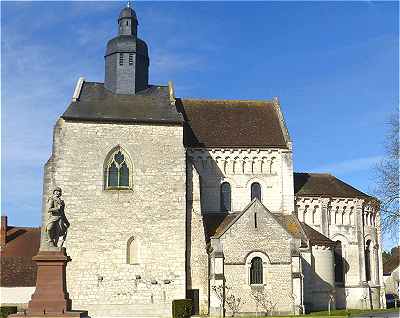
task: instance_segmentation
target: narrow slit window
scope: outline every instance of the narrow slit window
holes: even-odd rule
[[[130,53],[129,56],[129,65],[133,65],[133,53]]]
[[[254,213],[254,227],[257,228],[257,213]]]
[[[221,184],[220,193],[220,206],[221,212],[226,212],[231,211],[231,187],[229,183],[227,182],[225,182]]]
[[[120,53],[119,56],[119,65],[122,66],[124,62],[124,57],[123,53]]]
[[[337,244],[334,250],[334,262],[335,282],[338,283],[344,283],[345,279],[344,272],[344,262],[342,254],[343,254],[342,245],[340,241],[337,241]]]

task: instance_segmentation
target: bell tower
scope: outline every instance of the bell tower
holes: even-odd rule
[[[138,22],[136,14],[128,2],[127,6],[121,10],[118,20],[118,36],[112,39],[108,42],[105,57],[105,76],[104,87],[116,94],[126,94],[133,95],[142,90],[148,88],[148,70],[149,64],[148,49],[146,43],[137,37],[137,30]]]

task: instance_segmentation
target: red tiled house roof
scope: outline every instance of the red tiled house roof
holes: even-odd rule
[[[1,234],[6,236],[2,238],[1,256],[0,279],[0,286],[5,287],[22,287],[35,286],[36,282],[36,265],[34,261],[32,261],[32,257],[36,255],[39,249],[41,232],[40,228],[22,227],[17,227],[7,226],[6,221]],[[5,217],[2,216],[2,224]]]

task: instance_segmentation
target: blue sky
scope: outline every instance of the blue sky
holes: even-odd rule
[[[165,85],[169,79],[174,81],[177,97],[219,98],[224,99],[269,99],[279,97],[293,143],[295,170],[301,172],[329,172],[365,192],[373,194],[374,184],[374,166],[383,156],[387,120],[398,108],[399,95],[398,64],[399,45],[398,22],[398,2],[135,2],[134,7],[139,17],[139,36],[148,43],[150,56],[150,82]],[[39,226],[40,222],[43,166],[50,156],[53,125],[69,104],[78,76],[84,76],[87,80],[103,82],[104,72],[104,53],[106,42],[117,33],[116,20],[119,12],[126,2],[3,2],[1,4],[1,133],[2,152],[1,211],[8,215],[10,224]],[[395,242],[385,239],[385,248],[391,247]]]

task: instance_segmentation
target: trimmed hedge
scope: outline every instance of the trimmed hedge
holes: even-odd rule
[[[8,315],[17,313],[17,306],[4,306],[0,307],[0,312],[1,318],[6,318]]]
[[[192,300],[190,299],[177,299],[172,301],[172,314],[173,318],[188,318],[191,316],[192,310]]]

